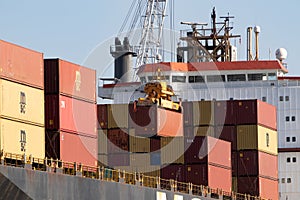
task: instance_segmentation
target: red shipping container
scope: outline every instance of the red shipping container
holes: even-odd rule
[[[179,182],[187,182],[186,179],[186,170],[185,165],[177,164],[172,164],[165,166],[162,169],[161,167],[160,175],[162,179],[171,179],[175,180]]]
[[[150,152],[160,151],[161,147],[161,144],[160,137],[153,137],[151,138],[150,139]]]
[[[255,176],[253,177],[247,176],[249,177],[238,177],[237,182],[238,189],[238,193],[247,194],[249,194],[253,196],[259,196],[262,198],[276,200],[280,199],[279,198],[278,185],[278,181],[276,180],[260,177]]]
[[[46,131],[46,156],[49,158],[59,159],[66,162],[75,162],[90,166],[97,166],[98,146],[98,141],[96,137],[89,137],[77,134],[70,133],[62,131],[61,132],[51,131]]]
[[[215,137],[226,141],[231,142],[231,148],[233,151],[237,150],[237,130],[236,126],[216,126],[215,129]]]
[[[216,101],[214,105],[215,126],[216,125],[235,125],[236,123],[236,114],[235,105],[234,101]]]
[[[239,151],[237,158],[238,168],[238,176],[258,176],[276,179],[278,178],[278,160],[277,156],[265,153],[260,151],[254,150],[242,150],[244,151]]]
[[[93,136],[93,137],[97,136],[97,131],[96,108],[96,104],[83,101],[61,95],[45,95],[45,115],[46,121],[45,125],[47,130],[59,130]]]
[[[120,153],[118,154],[108,154],[108,167],[112,167],[113,169],[113,167],[122,166],[129,166],[130,164],[130,154],[128,153]]]
[[[107,144],[108,150],[108,154],[115,153],[127,153],[129,150],[129,136],[124,130],[120,129],[109,129],[107,132],[108,146]]]
[[[193,103],[191,102],[182,102],[183,114],[184,127],[185,126],[193,126]]]
[[[203,185],[208,186],[213,189],[222,189],[222,190],[227,192],[231,192],[232,183],[231,170],[229,169],[224,168],[212,165],[202,164],[199,164],[195,165],[187,165],[186,168],[186,181],[196,185]]]
[[[44,70],[43,57],[43,53],[38,52],[7,42],[0,40],[0,76],[7,79],[27,85],[42,89],[44,88]]]
[[[44,59],[45,73],[45,94],[63,94],[67,96],[74,97],[85,100],[91,102],[96,102],[96,71],[73,63],[59,59]]]
[[[257,100],[241,100],[239,101],[235,101],[236,105],[237,115],[237,125],[257,124],[269,128],[273,130],[277,130],[277,122],[276,107],[270,104]]]
[[[157,105],[149,106],[134,106],[134,104],[129,104],[129,127],[135,129],[135,134],[138,136],[142,136],[146,137],[153,136],[158,135],[156,136],[171,137],[178,137],[183,136],[183,117],[182,113],[179,113],[175,111],[172,111],[157,107]]]
[[[195,136],[197,137],[191,138],[186,138],[185,143],[185,151],[184,155],[185,161],[186,164],[190,164],[211,163],[216,164],[231,169],[231,144],[228,142],[211,137]]]
[[[107,129],[108,127],[108,119],[107,104],[98,104],[97,107],[97,118],[98,120],[97,127],[103,129]]]

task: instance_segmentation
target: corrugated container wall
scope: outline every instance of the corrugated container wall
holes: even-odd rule
[[[3,117],[11,119],[41,126],[44,126],[44,91],[42,90],[20,84],[5,80],[1,79],[0,80],[1,94],[2,98],[0,100],[0,113],[1,117]]]
[[[214,101],[200,101],[198,102],[193,102],[193,116],[194,126],[205,125],[214,125]]]
[[[97,118],[98,120],[97,127],[103,129],[107,129],[108,127],[108,119],[107,104],[98,104],[97,107]]]
[[[108,129],[107,134],[108,150],[108,154],[115,153],[125,153],[129,152],[129,136],[127,130],[117,129]]]
[[[146,166],[144,167],[150,166],[150,154],[148,153],[130,153],[130,166]]]
[[[103,130],[99,129],[98,132],[98,154],[107,154],[108,152],[108,145],[107,130]]]
[[[193,126],[193,103],[191,102],[182,102],[183,114],[184,126]]]
[[[97,164],[98,148],[98,143],[97,138],[94,138],[66,132],[52,131],[46,130],[46,157],[56,159],[58,159],[69,162],[76,162],[81,163],[84,165],[94,166]]]
[[[272,130],[258,125],[239,125],[241,126],[237,126],[237,144],[238,150],[255,149],[268,153],[275,155],[279,154],[278,153],[278,148],[277,143],[278,145],[277,131]]]
[[[45,101],[45,109],[46,121],[45,125],[47,130],[59,130],[93,136],[93,137],[97,136],[96,105],[95,103],[91,103],[79,100],[61,95],[46,95]]]
[[[185,163],[190,164],[211,163],[212,163],[223,166],[230,169],[231,167],[231,147],[230,149],[231,144],[228,142],[214,138],[210,137],[203,137],[198,136],[190,139],[186,138],[185,141],[185,148],[186,150],[184,154],[185,156]]]
[[[76,64],[59,59],[44,59],[45,75],[45,94],[61,94],[91,102],[96,102],[96,71]]]
[[[133,153],[138,152],[136,153],[140,152],[141,153],[146,152],[150,152],[150,138],[138,137],[139,136],[133,137],[135,136],[130,136],[129,139],[129,151],[131,152],[135,152]]]
[[[42,89],[44,88],[44,71],[43,58],[43,54],[20,46],[0,40],[0,77],[31,86]]]
[[[258,124],[271,129],[273,130],[277,130],[277,124],[276,107],[270,104],[257,100],[239,100],[241,101],[236,101],[237,116],[237,124],[239,125],[254,124]]]
[[[161,164],[169,164],[173,163],[184,164],[184,137],[162,137],[161,140]]]
[[[163,179],[171,179],[175,180],[179,182],[186,182],[186,170],[185,165],[179,164],[180,165],[172,164],[170,165],[169,165],[162,167],[160,172],[162,180]]]
[[[168,110],[163,109],[161,108],[157,108],[157,134],[158,136],[167,137],[179,137],[183,136],[183,115],[180,113]]]
[[[0,131],[1,143],[1,149],[4,152],[16,154],[22,154],[26,153],[26,155],[30,156],[37,158],[45,158],[45,140],[44,127],[37,126],[5,119],[0,119],[1,133]]]
[[[206,136],[215,137],[215,133],[214,128],[213,126],[203,126],[199,127],[194,127],[194,136]]]
[[[239,150],[237,164],[238,162],[238,176],[259,176],[276,179],[278,178],[278,160],[276,155],[273,155],[265,153],[260,151],[254,150],[243,150],[245,151],[240,151]]]
[[[253,177],[247,176],[249,177],[240,177],[239,176],[237,185],[238,187],[238,193],[247,194],[249,194],[253,196],[259,196],[266,199],[278,200],[279,196],[278,189],[278,181],[261,177]]]
[[[236,126],[216,126],[215,129],[215,137],[226,141],[231,142],[231,148],[233,151],[237,150],[237,130]]]
[[[108,119],[108,127],[109,129],[114,128],[128,128],[128,104],[109,104],[107,105]]]
[[[216,101],[214,107],[214,113],[215,125],[236,125],[236,118],[235,101]]]

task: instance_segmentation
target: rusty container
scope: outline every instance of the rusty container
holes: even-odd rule
[[[83,164],[81,165],[95,166],[97,165],[98,149],[98,141],[97,137],[90,137],[82,135],[60,131],[46,131],[46,156],[49,158],[59,159],[66,162],[75,162]]]
[[[193,102],[193,116],[194,126],[198,126],[205,125],[205,126],[210,125],[214,125],[214,101],[196,101],[198,102]]]
[[[161,163],[164,164],[169,164],[173,163],[180,164],[184,164],[184,137],[162,137],[161,140],[161,150],[160,148],[161,154]]]
[[[237,149],[237,130],[236,126],[233,126],[228,125],[224,126],[215,126],[215,137],[226,141],[231,142],[231,147],[232,151],[236,151]]]
[[[175,180],[179,182],[187,182],[186,179],[186,172],[185,165],[181,164],[169,164],[171,165],[163,166],[161,169],[160,174],[162,179],[167,179],[167,180],[171,179]]]
[[[231,144],[228,142],[214,138],[210,137],[196,136],[198,137],[190,138],[185,138],[185,150],[186,150],[184,154],[186,164],[194,164],[211,163],[219,165],[231,169],[231,147],[230,149]]]
[[[103,129],[107,129],[108,127],[108,119],[107,104],[98,104],[97,107],[97,122],[98,120],[97,126],[99,130],[99,128]]]
[[[0,77],[14,81],[22,84],[27,85],[41,89],[45,88],[44,87],[44,68],[43,53],[38,52],[4,41],[0,39]]]
[[[259,100],[238,100],[240,101],[235,101],[237,113],[237,125],[250,125],[257,124],[268,128],[273,130],[277,130],[277,122],[276,107],[270,104],[263,102]]]
[[[183,114],[175,111],[172,111],[157,107],[157,105],[147,106],[136,106],[133,104],[129,104],[129,127],[134,128],[137,136],[150,137],[154,136],[173,137],[179,137],[183,136]]]
[[[107,134],[107,139],[108,145],[107,143],[108,149],[108,154],[117,153],[128,153],[129,151],[129,139],[128,130],[116,129],[108,129]]]
[[[238,167],[238,176],[258,176],[276,179],[278,178],[278,167],[277,156],[275,155],[268,154],[260,151],[254,150],[246,150],[242,151],[239,151],[238,154],[238,161],[237,159]]]
[[[45,118],[46,122],[45,123],[46,129],[51,130],[62,130],[68,132],[79,133],[83,135],[89,135],[94,137],[97,136],[97,132],[96,105],[95,103],[88,102],[76,99],[61,95],[45,95]]]
[[[235,101],[229,100],[231,101],[216,101],[214,105],[214,115],[215,125],[236,125],[236,116],[237,118],[235,107]]]
[[[184,127],[191,126],[193,126],[193,103],[191,102],[182,102],[183,114],[183,123]]]
[[[249,194],[253,196],[258,196],[262,198],[267,199],[277,200],[279,199],[278,182],[277,180],[260,177],[254,176],[250,176],[246,177],[238,177],[237,180],[238,193],[247,194]]]
[[[207,164],[198,164],[194,165],[186,165],[186,181],[193,184],[198,185],[203,185],[211,187],[209,188],[218,189],[216,188],[222,189],[222,190],[227,192],[231,192],[232,184],[231,170],[229,169]]]
[[[59,59],[44,59],[45,75],[45,94],[63,94],[63,95],[76,98],[90,102],[96,102],[96,71],[92,69],[87,68],[83,66]]]

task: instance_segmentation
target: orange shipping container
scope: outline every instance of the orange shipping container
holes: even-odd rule
[[[10,80],[28,85],[42,89],[44,88],[44,74],[43,55],[42,53],[31,50],[11,43],[0,40],[0,77],[2,77]]]
[[[27,156],[31,155],[32,157],[39,158],[45,158],[45,139],[44,128],[37,126],[5,119],[0,119],[0,128],[1,126],[0,132],[1,144],[0,149],[7,153],[22,154],[26,153]]]
[[[45,94],[64,94],[64,95],[81,99],[91,102],[96,102],[96,71],[73,63],[59,59],[44,59],[45,71]]]
[[[1,117],[3,117],[36,125],[44,126],[44,92],[43,90],[20,84],[2,79],[0,79],[1,94],[0,105],[0,113]]]

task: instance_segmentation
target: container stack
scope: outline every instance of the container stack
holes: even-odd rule
[[[80,163],[84,165],[95,166],[97,165],[97,152],[98,148],[96,111],[96,93],[95,89],[96,81],[96,71],[59,59],[44,59],[45,75],[45,108],[46,144],[46,155],[48,158],[59,159],[64,161]]]
[[[276,108],[273,106],[258,100],[240,100],[236,101],[215,101],[215,137],[231,142],[232,154],[232,164],[233,190],[242,193],[248,193],[255,196],[260,196],[264,198],[279,199],[276,195],[278,191],[277,146],[276,115]]]
[[[0,72],[1,98],[0,123],[1,127],[0,134],[1,140],[0,149],[5,153],[24,154],[28,157],[30,156],[40,158],[45,158],[44,114],[44,84],[43,80],[44,76],[43,61],[43,54],[41,53],[0,40]]]
[[[237,191],[241,193],[246,193],[264,198],[273,199],[278,199],[278,164],[277,160],[278,150],[278,142],[276,120],[276,108],[269,104],[256,100],[248,100],[244,101],[236,101],[237,121],[237,151],[238,149],[237,158]]]

